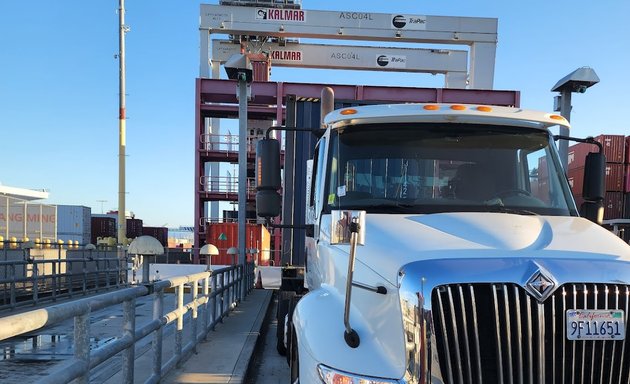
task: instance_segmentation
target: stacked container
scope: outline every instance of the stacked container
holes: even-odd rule
[[[207,229],[206,243],[215,245],[218,249],[220,255],[212,256],[211,261],[212,265],[230,265],[238,262],[238,256],[233,256],[227,253],[228,249],[232,247],[238,248],[238,223],[234,222],[225,222],[223,223],[209,223]],[[269,266],[271,237],[269,231],[261,224],[254,224],[246,223],[246,241],[247,257],[248,261],[254,261],[259,265]]]
[[[115,218],[102,215],[95,215],[91,217],[91,243],[96,245],[99,237],[102,238],[117,238],[117,222]]]
[[[164,227],[152,227],[142,226],[142,235],[146,235],[151,236],[158,240],[164,247],[168,247],[168,228]]]
[[[83,245],[87,244],[91,242],[91,207],[68,205],[57,205],[57,238],[67,243],[70,241]]]
[[[624,192],[628,193],[628,155],[626,149],[628,139],[621,135],[599,135],[594,139],[602,144],[604,154],[606,158],[605,179],[604,220],[623,218],[624,214]],[[582,190],[584,182],[584,170],[585,160],[588,153],[598,151],[598,146],[584,143],[580,143],[569,147],[568,154],[568,179],[574,195],[578,208],[584,200],[582,197]]]

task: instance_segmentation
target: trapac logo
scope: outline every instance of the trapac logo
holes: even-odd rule
[[[381,55],[377,57],[377,62],[378,66],[384,67],[388,65],[389,64],[389,60],[388,56],[384,55]]]
[[[392,23],[394,27],[399,29],[404,28],[407,23],[406,17],[402,15],[397,15],[393,17],[392,22]]]
[[[303,10],[288,9],[272,8],[257,8],[255,14],[255,18],[259,20],[278,21],[286,21],[301,22],[305,22],[305,11]]]
[[[392,28],[398,29],[415,30],[426,30],[427,16],[410,15],[392,15]]]
[[[406,56],[396,55],[378,55],[376,58],[376,63],[378,67],[385,68],[406,68]]]

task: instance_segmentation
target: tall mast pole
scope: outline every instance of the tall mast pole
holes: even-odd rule
[[[124,20],[125,11],[124,6],[124,0],[119,0],[119,91],[120,89],[119,98],[119,185],[118,208],[118,224],[117,241],[119,245],[123,246],[127,244],[126,235],[126,228],[125,201],[126,187],[125,182],[126,176],[125,171],[126,149],[126,117],[125,94],[125,34],[128,30]]]

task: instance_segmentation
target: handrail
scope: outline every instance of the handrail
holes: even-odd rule
[[[87,383],[92,369],[122,352],[122,382],[132,384],[134,379],[135,342],[153,333],[152,347],[153,359],[152,373],[145,383],[157,383],[172,369],[180,364],[195,350],[197,345],[244,297],[241,296],[241,284],[246,284],[246,294],[253,290],[254,274],[254,264],[247,264],[245,272],[242,265],[225,267],[217,270],[170,278],[147,286],[138,286],[56,305],[23,313],[0,318],[0,341],[5,339],[41,329],[74,318],[74,357],[60,364],[47,376],[42,378],[37,382],[49,384],[66,383],[76,379],[78,383]],[[113,341],[90,351],[90,316],[93,311],[123,303],[123,321],[121,335]],[[153,289],[153,320],[136,328],[135,317],[136,299],[149,293]],[[167,325],[176,322],[175,347],[173,355],[166,363],[162,363],[163,330]],[[175,288],[177,300],[177,308],[167,314],[163,314],[165,290]],[[192,328],[189,341],[184,345],[184,317],[191,311],[190,324]],[[190,302],[184,302],[184,291],[190,287]],[[200,282],[202,286],[202,291],[199,295]],[[201,325],[199,318],[201,308]]]
[[[86,257],[74,259],[63,258],[51,259],[44,259],[28,256],[28,260],[10,260],[0,261],[0,284],[3,288],[0,295],[0,310],[9,308],[14,309],[19,306],[38,304],[43,301],[54,301],[63,297],[72,297],[77,294],[84,294],[126,286],[126,273],[128,269],[125,260],[114,257],[102,257],[94,258]]]

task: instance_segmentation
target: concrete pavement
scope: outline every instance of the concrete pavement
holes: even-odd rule
[[[272,290],[253,290],[239,306],[234,309],[222,324],[218,324],[208,335],[207,341],[200,343],[197,348],[197,353],[192,355],[180,368],[174,370],[163,379],[161,383],[176,384],[210,383],[211,384],[228,383],[232,384],[244,382],[257,340],[261,332],[266,314],[270,306],[272,295]]]

